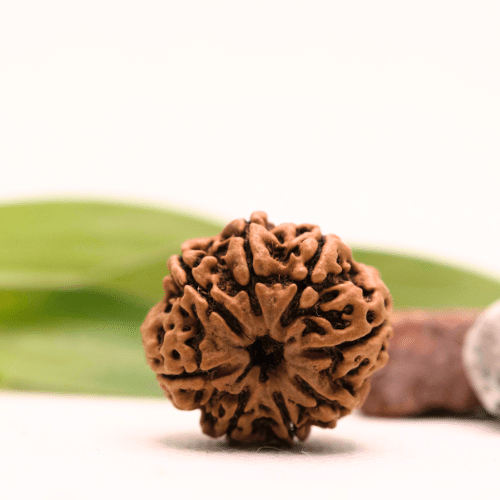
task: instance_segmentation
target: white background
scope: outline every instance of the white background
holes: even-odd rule
[[[0,7],[0,201],[38,197],[111,197],[202,211],[222,220],[249,216],[254,209],[266,210],[273,222],[312,222],[354,244],[415,251],[500,275],[500,3],[496,1],[272,1],[225,1],[2,0]]]

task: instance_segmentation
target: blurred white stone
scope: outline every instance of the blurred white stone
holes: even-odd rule
[[[490,413],[500,417],[500,299],[484,311],[469,330],[465,339],[463,351],[463,356],[467,374],[478,397],[486,410]]]

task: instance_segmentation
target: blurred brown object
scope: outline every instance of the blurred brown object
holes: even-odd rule
[[[472,414],[482,408],[466,376],[462,358],[462,348],[465,335],[479,314],[481,310],[457,309],[455,310],[427,311],[421,310],[395,312],[392,317],[394,336],[389,345],[389,363],[384,369],[374,374],[371,380],[371,390],[361,410],[365,415],[391,417],[414,416],[432,410],[445,410],[460,414]]]

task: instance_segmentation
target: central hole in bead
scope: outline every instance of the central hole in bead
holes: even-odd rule
[[[248,347],[248,351],[250,355],[250,363],[254,366],[259,366],[261,370],[260,375],[260,379],[263,383],[269,379],[269,373],[279,365],[283,359],[283,344],[266,335],[257,339],[253,344]]]

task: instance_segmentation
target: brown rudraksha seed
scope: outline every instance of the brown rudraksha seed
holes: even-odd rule
[[[335,235],[323,236],[316,225],[284,223],[275,227],[263,212],[254,212],[249,222],[241,219],[230,222],[218,236],[188,240],[181,247],[182,255],[171,256],[168,263],[171,275],[164,278],[165,297],[148,314],[141,328],[143,344],[149,364],[156,373],[161,388],[177,408],[185,410],[201,409],[201,427],[206,434],[216,437],[226,434],[230,440],[245,442],[293,441],[295,435],[302,440],[306,439],[312,425],[334,428],[337,420],[362,404],[370,388],[369,376],[387,362],[387,340],[393,333],[388,319],[392,308],[392,300],[376,269],[354,261],[350,249]]]

